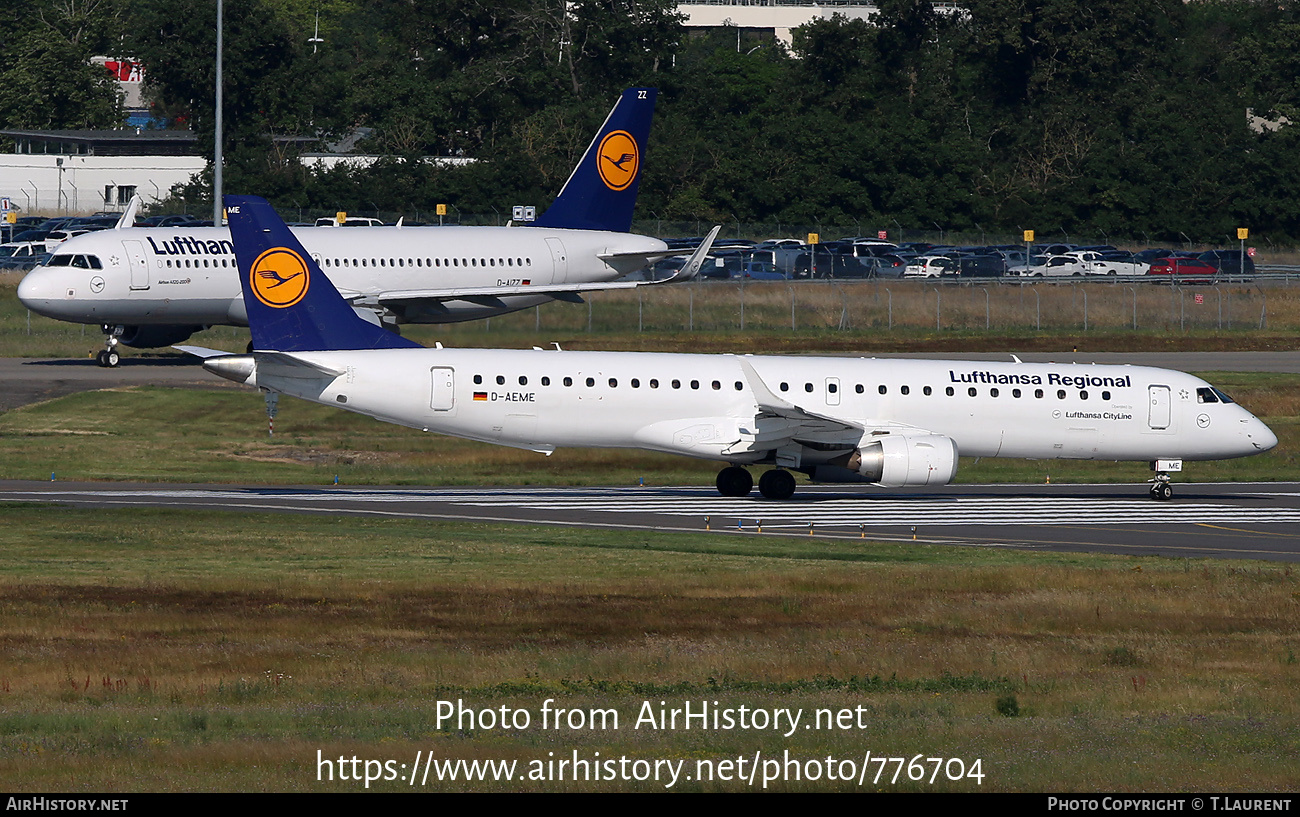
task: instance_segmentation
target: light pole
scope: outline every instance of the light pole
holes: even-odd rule
[[[216,45],[215,114],[214,158],[213,211],[213,226],[220,227],[222,222],[223,172],[223,152],[222,148],[223,136],[223,35],[224,0],[217,0]]]

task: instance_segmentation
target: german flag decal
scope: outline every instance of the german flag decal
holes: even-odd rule
[[[473,392],[473,401],[487,401],[488,397],[486,392]]]

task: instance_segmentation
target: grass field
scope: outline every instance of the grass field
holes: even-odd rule
[[[1300,580],[1284,565],[1024,553],[771,537],[634,534],[408,521],[161,511],[83,511],[0,506],[0,777],[11,791],[354,791],[362,782],[317,782],[317,755],[413,763],[417,749],[448,759],[544,761],[570,757],[681,761],[689,775],[700,761],[791,757],[862,764],[863,756],[979,760],[983,781],[888,782],[896,769],[869,763],[868,784],[796,779],[789,767],[768,787],[779,790],[1048,791],[1285,791],[1294,789],[1300,702],[1296,697]],[[633,728],[643,706],[676,708],[688,701],[736,708],[852,711],[847,728],[702,730]],[[663,790],[665,782],[461,782],[424,784],[419,790]],[[440,701],[480,710],[528,712],[529,728],[502,729],[438,719]],[[540,728],[545,701],[571,711],[617,710],[619,728]],[[676,790],[745,790],[762,786],[758,783],[680,780]],[[390,779],[371,789],[408,790]]]

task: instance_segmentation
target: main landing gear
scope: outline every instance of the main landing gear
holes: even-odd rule
[[[777,500],[789,499],[795,491],[796,485],[795,479],[789,471],[777,468],[767,471],[760,477],[758,485],[760,493],[766,498]],[[729,466],[719,473],[716,480],[717,489],[721,495],[729,497],[744,497],[750,493],[754,485],[752,477],[746,469],[738,466]]]
[[[102,325],[102,330],[105,335],[105,349],[100,351],[96,356],[96,360],[99,366],[110,368],[117,367],[120,362],[120,354],[116,348],[119,342],[118,337],[123,331],[122,326]]]

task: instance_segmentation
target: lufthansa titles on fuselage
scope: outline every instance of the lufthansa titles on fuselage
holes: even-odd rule
[[[1126,388],[1132,385],[1130,376],[1111,377],[1088,375],[1065,375],[1053,372],[1046,374],[1046,381],[1040,374],[999,373],[984,371],[961,372],[949,370],[950,381],[954,383],[974,383],[1000,385],[1048,385],[1081,388],[1086,387],[1101,387]]]
[[[152,249],[154,255],[234,255],[233,243],[229,240],[201,240],[186,236],[173,236],[171,241],[163,240],[161,249],[152,236],[145,236],[146,240]]]

